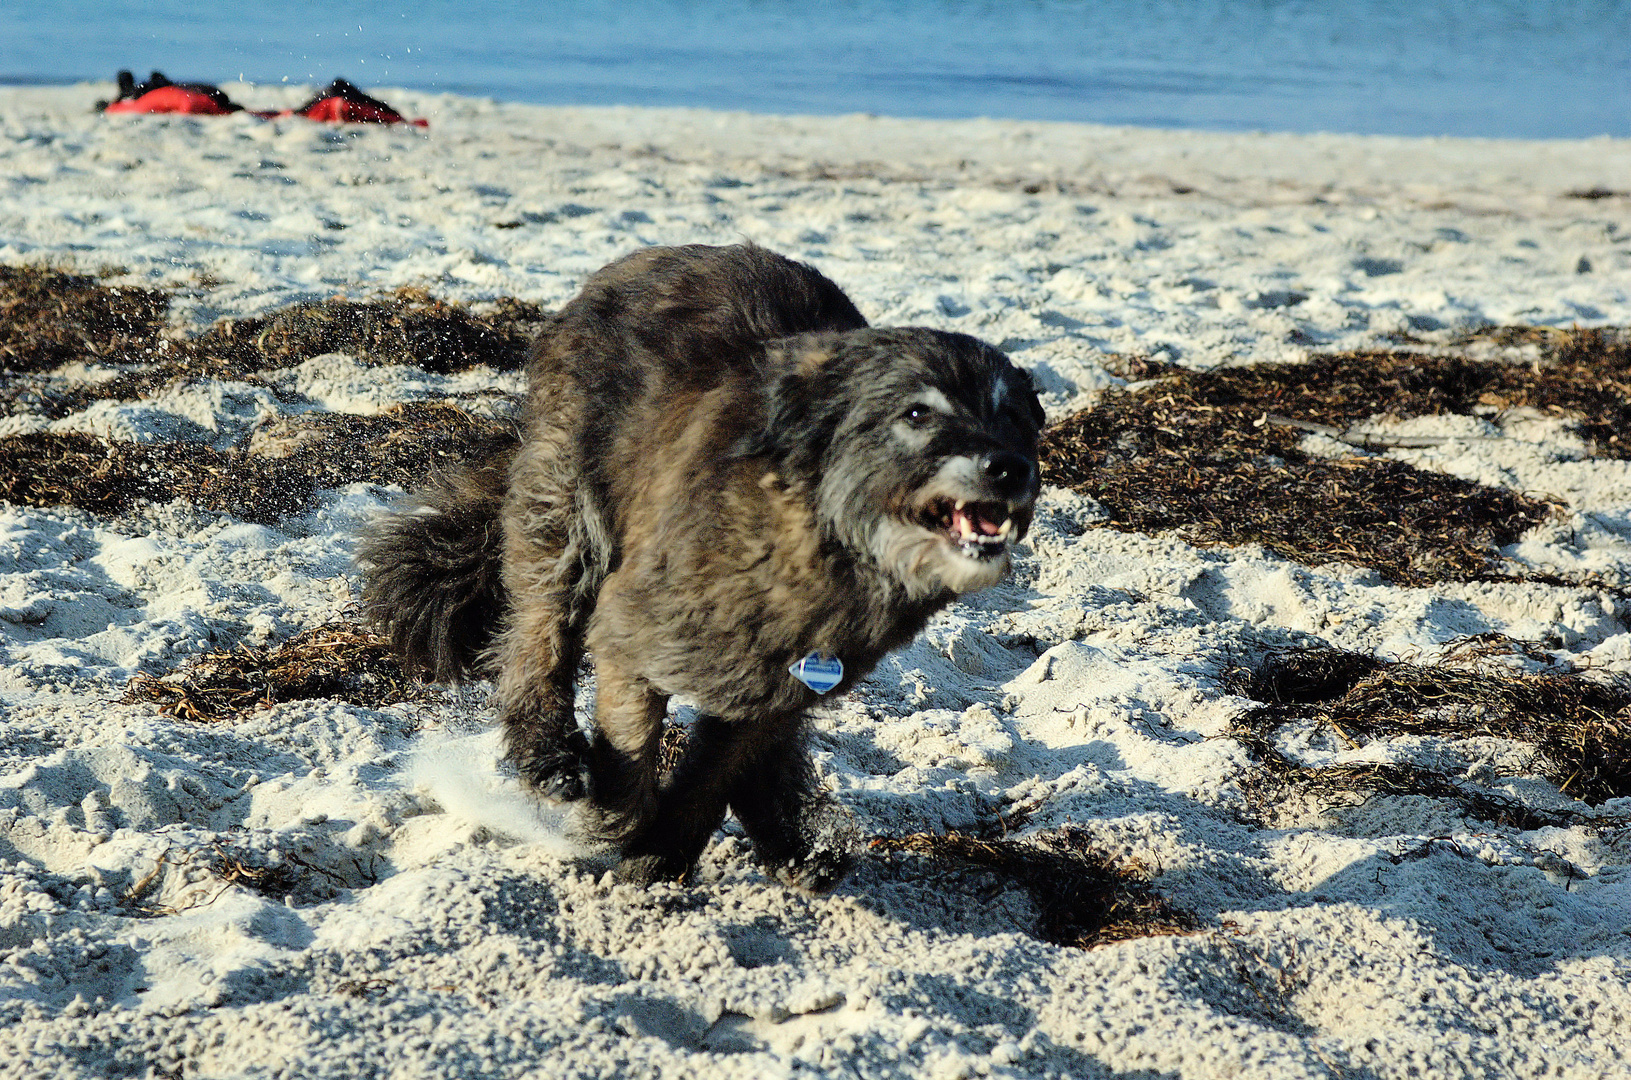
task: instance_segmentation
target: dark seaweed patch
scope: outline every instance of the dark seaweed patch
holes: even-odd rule
[[[358,481],[414,486],[431,471],[514,437],[514,427],[507,422],[478,416],[448,401],[402,403],[376,415],[311,413],[279,418],[259,429],[250,441],[247,458],[264,460],[272,474],[306,475],[313,489],[331,488]],[[255,482],[252,474],[245,476],[245,483]]]
[[[341,351],[368,365],[414,364],[430,372],[449,373],[484,364],[500,371],[520,368],[545,313],[537,305],[509,298],[501,299],[490,312],[477,315],[464,306],[440,300],[419,289],[402,289],[381,300],[365,302],[337,298],[294,305],[264,317],[219,323],[192,344],[205,353],[239,353],[256,366],[266,368],[288,367],[316,355]]]
[[[1302,433],[1260,422],[1266,413],[1342,427],[1380,413],[1405,416],[1525,406],[1582,415],[1577,422],[1604,453],[1625,453],[1623,431],[1631,430],[1631,353],[1626,335],[1606,331],[1534,332],[1551,349],[1547,363],[1534,368],[1410,354],[1346,354],[1295,365],[1261,365],[1195,373],[1153,369],[1158,381],[1139,392],[1111,391],[1095,406],[1065,419],[1044,433],[1041,456],[1045,480],[1090,494],[1109,511],[1108,527],[1141,533],[1173,529],[1198,543],[1255,544],[1304,563],[1343,561],[1373,568],[1403,585],[1499,577],[1497,550],[1547,518],[1554,508],[1543,501],[1375,457],[1316,458],[1299,449]]]
[[[1078,829],[1064,828],[1017,839],[981,839],[958,831],[945,834],[916,833],[903,837],[874,837],[868,847],[876,855],[912,854],[924,859],[939,872],[989,872],[1025,888],[1040,915],[1035,936],[1056,944],[1086,948],[1142,937],[1192,933],[1199,927],[1194,916],[1171,905],[1151,887],[1147,868],[1134,860],[1117,859],[1095,848],[1087,834]]]
[[[1408,796],[1447,800],[1458,805],[1469,817],[1505,828],[1528,830],[1545,827],[1565,827],[1590,820],[1584,814],[1526,805],[1520,800],[1429,768],[1403,763],[1362,762],[1303,768],[1271,750],[1249,744],[1261,769],[1242,781],[1243,791],[1262,816],[1272,820],[1293,796],[1312,798],[1328,808],[1359,804],[1378,796]]]
[[[128,363],[151,359],[158,355],[168,315],[169,299],[163,292],[133,287],[108,287],[94,277],[35,266],[0,266],[0,372],[27,373],[46,371],[77,360],[95,363]]]
[[[75,433],[31,433],[0,438],[0,500],[30,506],[72,506],[102,514],[121,514],[140,502],[164,502],[181,496],[207,506],[217,501],[215,495],[225,487],[224,456],[206,446],[194,444],[142,444],[109,442],[93,436]]]
[[[435,693],[421,681],[407,674],[386,640],[349,622],[336,621],[305,631],[274,647],[240,647],[195,658],[168,678],[142,674],[129,681],[123,701],[152,703],[168,714],[187,720],[209,722],[231,719],[258,708],[289,701],[328,698],[370,707],[428,699]]]
[[[478,313],[463,305],[436,299],[421,289],[402,289],[370,302],[336,298],[293,305],[267,316],[217,322],[196,338],[163,337],[170,298],[158,291],[107,286],[92,278],[30,268],[0,267],[0,368],[35,377],[13,379],[0,392],[0,402],[11,412],[26,411],[54,419],[80,410],[95,400],[137,400],[178,382],[219,378],[263,384],[260,372],[292,366],[324,353],[343,352],[368,365],[411,364],[442,374],[482,365],[512,371],[523,365],[531,342],[548,316],[538,305],[506,297]],[[71,382],[47,377],[52,370],[75,361],[124,368],[104,380]]]
[[[183,499],[204,510],[229,513],[250,521],[269,524],[311,508],[318,491],[355,482],[412,485],[433,469],[458,459],[482,444],[511,438],[509,425],[479,417],[448,403],[406,403],[374,416],[320,413],[281,418],[262,428],[244,450],[222,452],[201,444],[177,443],[147,444],[113,442],[77,433],[30,433],[0,438],[0,500],[31,506],[72,506],[102,514],[120,514],[140,503]]]
[[[1542,327],[1511,327],[1484,331],[1460,341],[1462,347],[1483,343],[1501,347],[1531,346],[1540,353],[1536,363],[1513,363],[1456,356],[1393,352],[1360,352],[1315,357],[1303,364],[1238,366],[1183,378],[1208,405],[1249,410],[1254,418],[1268,412],[1341,427],[1379,415],[1396,418],[1444,414],[1495,415],[1521,407],[1570,418],[1600,456],[1631,458],[1631,331],[1613,328],[1561,330]]]
[[[1365,677],[1386,666],[1388,662],[1373,656],[1329,648],[1315,647],[1279,650],[1269,653],[1262,663],[1243,677],[1238,688],[1240,693],[1257,701],[1284,706],[1306,705],[1329,701],[1346,694]]]
[[[1245,744],[1265,771],[1257,801],[1270,805],[1275,790],[1288,787],[1321,795],[1410,794],[1459,799],[1478,817],[1522,827],[1559,823],[1570,816],[1532,809],[1506,797],[1416,766],[1369,763],[1304,770],[1274,747],[1274,733],[1287,722],[1312,720],[1356,748],[1389,735],[1426,735],[1452,738],[1499,737],[1533,745],[1533,768],[1566,794],[1592,805],[1631,793],[1631,680],[1564,672],[1521,673],[1490,668],[1476,669],[1445,662],[1427,665],[1395,662],[1321,646],[1271,651],[1257,667],[1237,680],[1238,690],[1266,703],[1235,720],[1231,733]],[[1461,651],[1461,659],[1492,651],[1494,643],[1482,640]],[[1280,692],[1284,688],[1320,687],[1314,692]],[[1518,652],[1533,651],[1513,642]]]

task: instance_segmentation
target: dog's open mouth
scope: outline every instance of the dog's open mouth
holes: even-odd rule
[[[1004,554],[1016,530],[1008,508],[1005,503],[942,498],[932,500],[926,509],[923,522],[926,527],[943,535],[967,557],[975,559],[992,559]]]

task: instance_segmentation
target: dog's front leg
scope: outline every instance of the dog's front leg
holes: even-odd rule
[[[575,711],[575,682],[583,647],[567,621],[564,599],[536,590],[525,604],[517,605],[498,646],[499,671],[497,698],[507,746],[506,758],[516,767],[524,784],[538,795],[557,801],[579,800],[589,793],[589,744],[577,726]]]
[[[569,447],[570,417],[548,416],[535,423],[511,468],[510,487],[503,510],[503,580],[510,602],[506,625],[496,643],[497,697],[507,745],[507,755],[530,790],[550,800],[569,801],[585,798],[590,784],[588,743],[577,726],[575,710],[576,672],[583,653],[583,621],[573,601],[580,566],[571,549],[576,477]]]
[[[743,770],[730,788],[729,805],[753,843],[756,855],[768,872],[787,885],[815,892],[825,892],[836,886],[852,868],[859,834],[853,818],[823,787],[806,750],[802,723],[768,744],[751,767]]]
[[[644,678],[630,673],[616,663],[615,657],[596,655],[596,733],[590,750],[591,806],[594,818],[588,826],[593,835],[622,844],[640,833],[652,821],[657,809],[658,764],[662,727],[669,697],[655,690]]]
[[[725,816],[730,792],[745,771],[755,768],[775,735],[763,724],[727,721],[705,714],[691,727],[683,756],[661,786],[657,810],[648,826],[625,842],[622,861],[615,872],[620,880],[644,885],[657,880],[679,880],[690,871]]]

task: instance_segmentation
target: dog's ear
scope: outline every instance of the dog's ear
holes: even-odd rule
[[[811,476],[820,471],[821,460],[848,408],[843,393],[843,361],[827,344],[798,341],[772,343],[766,348],[762,370],[765,377],[764,404],[760,425],[738,445],[742,456],[767,456],[792,475]]]
[[[1046,425],[1046,415],[1040,401],[1040,396],[1035,379],[1029,372],[1023,372],[1024,383],[1028,396],[1031,416],[1039,432]]]

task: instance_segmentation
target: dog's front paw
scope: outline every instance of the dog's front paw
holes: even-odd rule
[[[591,779],[588,741],[580,731],[572,731],[559,745],[530,752],[516,764],[522,783],[537,796],[555,802],[571,802],[585,799],[591,794]]]
[[[812,893],[825,893],[833,889],[849,874],[855,863],[855,851],[847,847],[843,849],[831,848],[814,848],[800,857],[789,861],[765,865],[765,871],[785,885]]]
[[[854,866],[859,840],[859,832],[851,815],[835,803],[824,801],[817,804],[797,822],[796,829],[773,840],[768,837],[756,837],[756,854],[767,873],[786,885],[813,893],[825,893],[837,886]]]
[[[613,871],[614,879],[620,883],[645,886],[662,881],[680,882],[687,877],[693,866],[692,862],[671,855],[649,854],[625,855]]]

